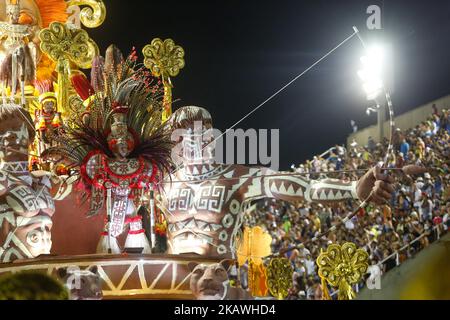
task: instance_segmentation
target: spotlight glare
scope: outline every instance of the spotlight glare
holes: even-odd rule
[[[375,46],[367,50],[367,56],[361,57],[361,61],[363,69],[358,71],[358,76],[363,82],[363,89],[366,94],[367,100],[375,100],[379,95],[382,91],[383,87],[383,71],[384,51],[380,46]]]

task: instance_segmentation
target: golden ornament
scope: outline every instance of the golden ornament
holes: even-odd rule
[[[316,261],[319,268],[318,273],[322,280],[324,288],[322,288],[326,295],[326,290],[325,281],[331,286],[339,289],[338,300],[349,300],[354,298],[355,294],[352,288],[352,285],[357,284],[362,278],[367,271],[368,267],[368,253],[362,249],[357,249],[356,245],[352,243],[346,243],[341,246],[337,244],[331,244],[326,251],[322,251]]]
[[[173,86],[170,77],[174,77],[178,75],[180,71],[185,65],[184,57],[185,53],[182,47],[175,44],[173,40],[171,39],[162,40],[158,38],[154,38],[150,44],[145,46],[143,50],[144,60],[144,64],[152,73],[156,77],[161,77],[164,87],[164,111],[162,116],[162,120],[165,121],[169,118],[172,113],[171,103],[172,105],[172,90]]]
[[[289,290],[293,285],[293,269],[290,262],[287,258],[275,258],[270,261],[268,266],[266,270],[267,282],[267,286],[270,294],[280,300],[284,299],[289,295]]]
[[[72,63],[78,67],[85,69],[90,68],[93,58],[99,54],[99,49],[95,43],[84,30],[71,27],[65,24],[57,22],[52,22],[49,27],[42,30],[39,35],[41,42],[40,46],[42,51],[51,59],[56,62],[56,70],[58,73],[58,84],[57,82],[58,91],[57,95],[58,99],[58,110],[61,110],[64,119],[66,118],[68,109],[68,93],[70,85],[69,77],[70,71],[70,64]]]
[[[104,2],[101,0],[69,0],[67,4],[68,7],[73,6],[87,6],[81,10],[80,17],[81,23],[85,26],[89,28],[95,28],[101,25],[104,21],[106,17],[106,8]]]

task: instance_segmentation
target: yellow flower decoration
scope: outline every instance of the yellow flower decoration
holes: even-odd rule
[[[158,38],[152,40],[151,44],[145,46],[143,50],[144,60],[144,64],[152,73],[156,77],[161,77],[164,87],[164,97],[163,101],[164,109],[162,115],[162,121],[165,122],[172,115],[172,88],[173,88],[170,77],[174,77],[178,75],[181,69],[185,66],[184,55],[185,54],[183,48],[175,44],[173,40],[171,39],[162,40]]]
[[[58,73],[58,90],[57,94],[58,100],[58,107],[64,119],[68,117],[68,113],[69,89],[70,85],[69,76],[71,63],[83,69],[91,68],[93,58],[99,54],[99,50],[96,44],[84,30],[75,28],[59,22],[52,22],[48,28],[41,30],[39,37],[41,41],[40,45],[42,52],[46,53],[50,59],[56,62],[56,70]]]
[[[175,44],[173,40],[171,39],[162,40],[155,37],[149,45],[145,46],[143,50],[144,60],[144,64],[152,73],[156,77],[162,77],[164,81],[170,77],[174,77],[178,75],[180,70],[185,66],[184,55],[185,54],[183,48]]]
[[[85,30],[69,27],[68,25],[58,22],[52,22],[49,27],[42,30],[39,35],[41,42],[41,50],[45,53],[54,61],[58,63],[62,60],[67,60],[72,62],[81,68],[86,69],[91,67],[92,59],[99,53],[99,49],[93,40],[89,36]]]
[[[353,299],[355,296],[351,286],[359,282],[367,271],[368,267],[368,253],[361,249],[357,249],[355,244],[351,243],[346,243],[341,246],[337,244],[333,244],[328,247],[326,251],[322,251],[316,261],[319,268],[318,275],[331,286],[339,289],[338,299],[341,300]],[[324,292],[327,288],[323,288]]]

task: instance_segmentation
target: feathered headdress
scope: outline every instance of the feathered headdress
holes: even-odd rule
[[[105,59],[100,57],[95,59],[94,68],[91,75],[91,83],[90,90],[94,90],[90,98],[89,121],[85,121],[84,115],[78,115],[68,120],[67,125],[63,127],[63,134],[57,138],[59,145],[46,151],[45,155],[54,159],[64,160],[70,163],[69,169],[80,167],[91,152],[100,152],[109,158],[115,158],[108,146],[108,136],[114,121],[113,116],[121,108],[127,110],[126,123],[129,131],[135,138],[135,146],[128,158],[141,158],[154,164],[158,170],[160,179],[171,168],[171,150],[173,145],[169,128],[163,125],[161,121],[163,90],[144,67],[140,67],[136,62],[137,57],[134,50],[125,60],[116,46],[110,46],[107,51]],[[86,97],[86,84],[78,87],[80,91],[80,96]]]

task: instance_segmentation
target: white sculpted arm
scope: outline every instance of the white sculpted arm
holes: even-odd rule
[[[47,171],[38,170],[40,171],[33,171],[32,174],[34,177],[44,179],[49,179],[50,185],[51,183],[50,191],[52,198],[57,201],[65,199],[71,192],[74,184],[78,181],[79,177],[78,175],[69,176],[65,175],[59,176]]]
[[[335,179],[311,180],[301,176],[290,173],[276,172],[269,169],[261,169],[262,181],[262,189],[264,196],[287,201],[292,201],[305,200],[309,202],[328,203],[341,201],[347,199],[358,199],[356,191],[357,181],[352,181],[348,182]]]

